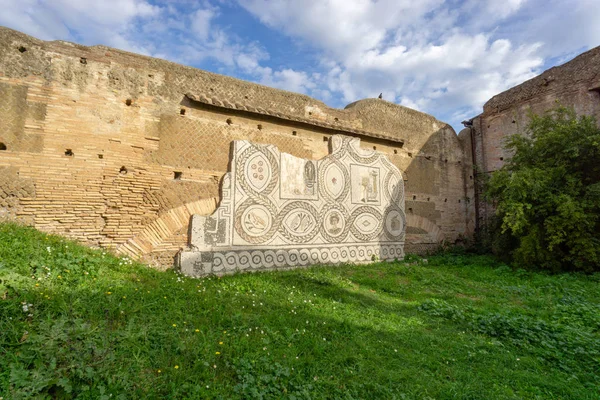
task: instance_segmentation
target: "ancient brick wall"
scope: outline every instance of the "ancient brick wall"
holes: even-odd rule
[[[468,136],[473,142],[472,156],[476,167],[475,174],[486,175],[500,168],[510,156],[504,148],[503,144],[506,137],[516,133],[523,133],[530,120],[530,113],[541,114],[559,104],[574,108],[577,114],[594,116],[600,122],[600,46],[589,51],[560,66],[549,69],[536,77],[495,96],[484,105],[483,113],[471,120],[471,126],[461,132],[459,136]],[[479,184],[474,193],[476,205],[473,211],[477,212],[478,226],[483,227],[487,218],[492,214],[493,210],[482,198],[482,188]]]
[[[361,100],[342,109],[335,109],[307,96],[274,89],[168,62],[100,46],[86,47],[64,42],[45,42],[5,28],[0,28],[0,218],[17,219],[43,230],[68,236],[93,245],[111,248],[167,266],[171,264],[175,253],[187,242],[189,219],[192,214],[209,214],[217,207],[220,181],[228,166],[230,144],[235,139],[275,145],[282,151],[301,158],[318,159],[328,154],[328,139],[336,134],[360,137],[362,146],[384,152],[405,176],[407,227],[406,252],[432,250],[443,241],[454,242],[470,235],[473,227],[468,222],[471,197],[467,193],[471,166],[453,129],[429,115],[377,99]]]

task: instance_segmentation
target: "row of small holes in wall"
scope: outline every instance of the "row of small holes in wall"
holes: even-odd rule
[[[20,46],[16,49],[21,53],[23,53],[27,51],[27,50],[24,46]],[[85,57],[81,57],[80,59],[80,63],[85,65],[86,63],[87,65],[87,59]]]
[[[229,117],[226,121],[226,122],[228,125],[232,125],[233,123],[232,119],[230,118]],[[257,124],[257,129],[261,130],[263,129],[263,125],[261,124]],[[183,115],[185,114],[185,110],[182,109],[181,112],[182,116]],[[293,131],[294,136],[295,135],[295,131]]]
[[[72,157],[74,156],[72,149],[66,149],[64,153],[65,156]],[[98,158],[101,159],[103,159],[104,155],[102,154],[98,154]]]
[[[74,155],[72,149],[66,149],[64,154],[66,155],[64,156],[73,157]],[[126,174],[128,171],[126,167],[124,166],[122,166],[119,171],[122,174]],[[97,154],[99,159],[103,159],[105,155],[101,154]],[[2,149],[2,143],[0,143],[0,150],[6,150],[4,149],[6,148]]]
[[[417,200],[417,196],[415,195],[413,195],[413,201],[416,201]],[[428,197],[427,199],[428,203],[430,201],[430,197]],[[449,200],[446,198],[445,197],[444,202],[446,202]],[[459,198],[458,202],[460,203],[461,201]]]

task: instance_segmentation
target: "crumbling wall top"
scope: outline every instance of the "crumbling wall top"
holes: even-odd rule
[[[344,109],[331,108],[320,101],[305,95],[272,88],[155,58],[132,53],[100,45],[89,47],[63,41],[43,41],[8,28],[0,27],[0,72],[9,77],[43,76],[46,80],[60,82],[65,78],[52,70],[53,59],[68,57],[106,64],[111,67],[111,74],[115,76],[115,89],[130,90],[130,96],[153,95],[180,102],[184,95],[193,100],[219,107],[247,111],[310,124],[348,133],[353,133],[400,142],[409,141],[412,136],[428,136],[443,128],[453,128],[429,115],[379,99],[364,99],[351,104]]]
[[[600,46],[590,50],[559,66],[551,68],[539,75],[519,85],[505,91],[493,97],[484,104],[484,114],[501,111],[512,107],[515,105],[531,99],[555,91],[561,81],[567,82],[568,86],[576,82],[583,82],[587,81],[594,82],[600,87],[600,75],[598,66],[600,65]]]

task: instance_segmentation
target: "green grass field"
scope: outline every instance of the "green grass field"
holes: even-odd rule
[[[171,271],[161,272],[115,256],[13,224],[0,224],[0,398],[167,399],[201,398],[290,399],[600,399],[600,276],[553,275],[516,271],[486,256],[446,254],[427,258],[408,257],[406,261],[358,266],[320,267],[290,271],[190,279]]]

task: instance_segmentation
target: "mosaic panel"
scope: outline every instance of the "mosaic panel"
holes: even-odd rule
[[[401,172],[381,153],[360,148],[360,139],[338,135],[331,138],[329,155],[318,161],[299,158],[280,152],[274,145],[261,145],[245,141],[235,141],[232,150],[231,170],[223,178],[221,204],[212,216],[194,215],[191,220],[189,248],[179,253],[179,266],[184,273],[194,276],[215,273],[301,266],[326,263],[361,262],[402,258],[405,234],[404,191]]]

